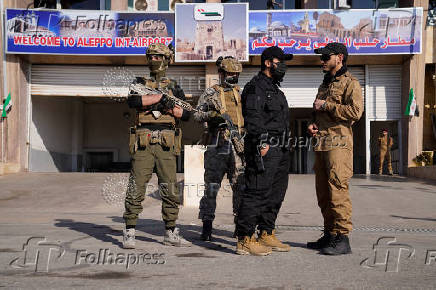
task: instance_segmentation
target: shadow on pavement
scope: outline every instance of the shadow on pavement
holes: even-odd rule
[[[302,248],[307,249],[307,247],[305,243],[300,243],[285,241],[282,240],[283,243],[288,245],[292,247],[293,248]]]
[[[180,225],[176,225],[180,230],[181,235],[187,240],[193,243],[194,245],[208,249],[222,252],[227,253],[234,253],[233,247],[234,249],[236,246],[236,241],[229,241],[220,237],[232,238],[233,233],[229,231],[217,229],[213,230],[212,242],[205,242],[200,239],[200,235],[202,230],[202,226],[192,225]],[[136,230],[144,232],[148,234],[156,237],[158,239],[148,239],[151,241],[159,243],[162,243],[164,234],[164,225],[163,221],[159,220],[147,219],[138,219]],[[107,218],[111,218],[113,222],[124,223],[123,218],[118,216],[111,216]],[[221,244],[225,244],[232,247],[232,249],[219,245]]]
[[[91,223],[76,221],[69,219],[56,219],[55,226],[60,227],[67,228],[87,235],[104,242],[108,242],[120,247],[122,247],[122,232],[105,225],[102,225]],[[136,239],[147,242],[155,242],[155,240],[140,236]],[[113,236],[120,237],[115,239]]]
[[[407,217],[403,216],[391,215],[391,217],[403,219],[408,220],[415,220],[432,221],[436,221],[436,218],[428,218],[412,217]]]
[[[407,182],[414,182],[422,184],[431,185],[435,186],[436,184],[436,180],[426,179],[411,177],[396,175],[391,176],[387,175],[383,175],[373,174],[369,175],[361,174],[355,174],[354,176],[353,174],[353,179],[361,179],[371,181],[376,181],[397,182],[402,183]]]

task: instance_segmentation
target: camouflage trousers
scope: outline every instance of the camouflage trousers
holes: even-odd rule
[[[199,214],[199,219],[205,220],[214,220],[216,207],[216,198],[225,174],[227,175],[232,191],[233,212],[235,217],[235,221],[236,223],[238,209],[240,204],[240,198],[245,188],[244,171],[244,163],[240,156],[237,155],[231,143],[226,143],[222,146],[208,146],[204,158],[204,167],[205,171],[204,175],[205,189],[204,195],[200,201]]]

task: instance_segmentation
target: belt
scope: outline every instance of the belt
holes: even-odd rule
[[[137,129],[148,129],[152,131],[157,130],[173,130],[175,129],[173,125],[165,123],[161,123],[163,124],[143,124],[137,127]]]

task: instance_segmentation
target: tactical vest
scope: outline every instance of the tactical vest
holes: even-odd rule
[[[171,114],[163,112],[161,116],[157,118],[153,115],[152,111],[137,109],[137,117],[136,124],[139,126],[146,124],[170,124],[176,126],[177,123],[175,118]],[[173,93],[171,89],[173,85],[171,80],[167,78],[163,78],[158,84],[154,79],[150,79],[146,78],[145,81],[145,86],[154,89],[158,88],[163,89],[167,89],[169,95],[173,96]]]
[[[224,88],[218,85],[212,87],[219,92],[219,96],[221,104],[220,112],[221,114],[226,113],[229,115],[233,123],[238,126],[239,130],[244,127],[244,120],[242,114],[241,97],[239,93],[239,87],[235,86],[230,90],[224,90]]]

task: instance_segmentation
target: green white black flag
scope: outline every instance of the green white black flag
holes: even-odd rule
[[[416,99],[413,90],[413,88],[411,88],[409,93],[409,97],[408,104],[406,108],[405,115],[408,116],[414,116],[416,111],[417,104],[416,103]]]

